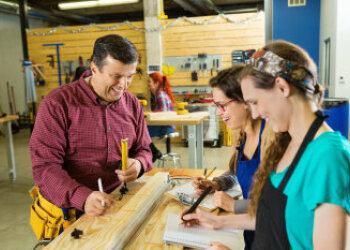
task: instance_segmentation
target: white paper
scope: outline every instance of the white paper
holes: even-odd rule
[[[192,182],[188,182],[188,183],[174,187],[172,190],[168,191],[168,193],[176,197],[178,196],[178,193],[183,193],[191,197],[195,200],[197,200],[198,199],[200,195],[196,192],[195,188],[192,186]],[[200,204],[199,206],[212,210],[216,208],[216,207],[213,202],[213,199],[214,193],[211,193],[206,196]],[[239,191],[233,188],[225,191],[228,195],[234,198],[239,196],[243,194]]]
[[[180,215],[170,213],[168,216],[167,223],[163,239],[166,244],[179,244],[187,247],[200,248],[205,248],[210,246],[210,241],[216,241],[221,243],[227,246],[231,249],[240,249],[241,245],[238,234],[236,230],[212,230],[204,228],[199,226],[187,227],[183,227],[180,223]]]

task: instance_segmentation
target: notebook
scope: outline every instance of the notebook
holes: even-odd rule
[[[208,229],[198,226],[188,227],[184,228],[180,223],[180,215],[170,213],[168,216],[167,222],[163,238],[164,244],[178,244],[182,245],[186,247],[197,248],[206,248],[210,246],[210,241],[216,241],[221,243],[227,246],[231,249],[242,249],[242,244],[239,238],[237,230],[212,230]]]
[[[200,195],[196,192],[194,187],[192,186],[192,182],[188,182],[188,183],[182,185],[176,186],[171,190],[167,192],[167,194],[177,199],[186,204],[192,204],[198,199]],[[214,206],[213,199],[214,193],[210,193],[212,194],[207,195],[204,199],[200,204],[199,206],[208,210],[213,210],[218,207]],[[235,188],[234,188],[224,191],[230,196],[234,198],[242,195],[241,191],[239,191]]]

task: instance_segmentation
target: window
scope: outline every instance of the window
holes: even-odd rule
[[[306,4],[306,0],[288,0],[288,7],[292,7],[305,6]]]

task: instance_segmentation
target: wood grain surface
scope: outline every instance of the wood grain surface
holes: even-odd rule
[[[128,220],[150,195],[155,192],[159,187],[156,180],[152,180],[152,176],[159,172],[167,172],[172,176],[199,176],[203,175],[203,170],[187,169],[163,169],[155,168],[133,183],[128,183],[129,192],[119,202],[119,188],[112,193],[116,201],[114,206],[108,209],[104,215],[97,217],[91,217],[84,215],[67,229],[58,237],[44,249],[111,249],[118,232]],[[135,231],[126,245],[123,249],[167,249],[172,250],[183,249],[182,245],[175,245],[163,246],[163,235],[168,214],[173,213],[180,214],[185,207],[177,201],[165,195],[162,195],[155,206],[149,211],[145,220],[139,228],[131,228]],[[73,239],[70,235],[75,228],[83,230],[83,234],[80,239]],[[223,173],[223,170],[218,170],[213,173],[213,176],[217,176]],[[243,239],[242,246],[244,246]]]
[[[180,125],[195,125],[199,124],[204,120],[209,117],[209,113],[207,112],[196,112],[180,115],[179,115],[175,112],[148,112],[147,115],[146,121],[148,125],[173,125],[171,124]]]
[[[16,120],[19,119],[19,116],[15,115],[10,115],[8,116],[7,116],[0,118],[0,123],[3,123]]]

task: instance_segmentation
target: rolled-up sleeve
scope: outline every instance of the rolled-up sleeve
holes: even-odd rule
[[[235,185],[239,183],[238,182],[237,178],[232,172],[228,170],[229,171],[224,172],[221,176],[213,178],[213,181],[216,181],[220,186],[220,190],[222,190],[224,191],[231,188]]]

